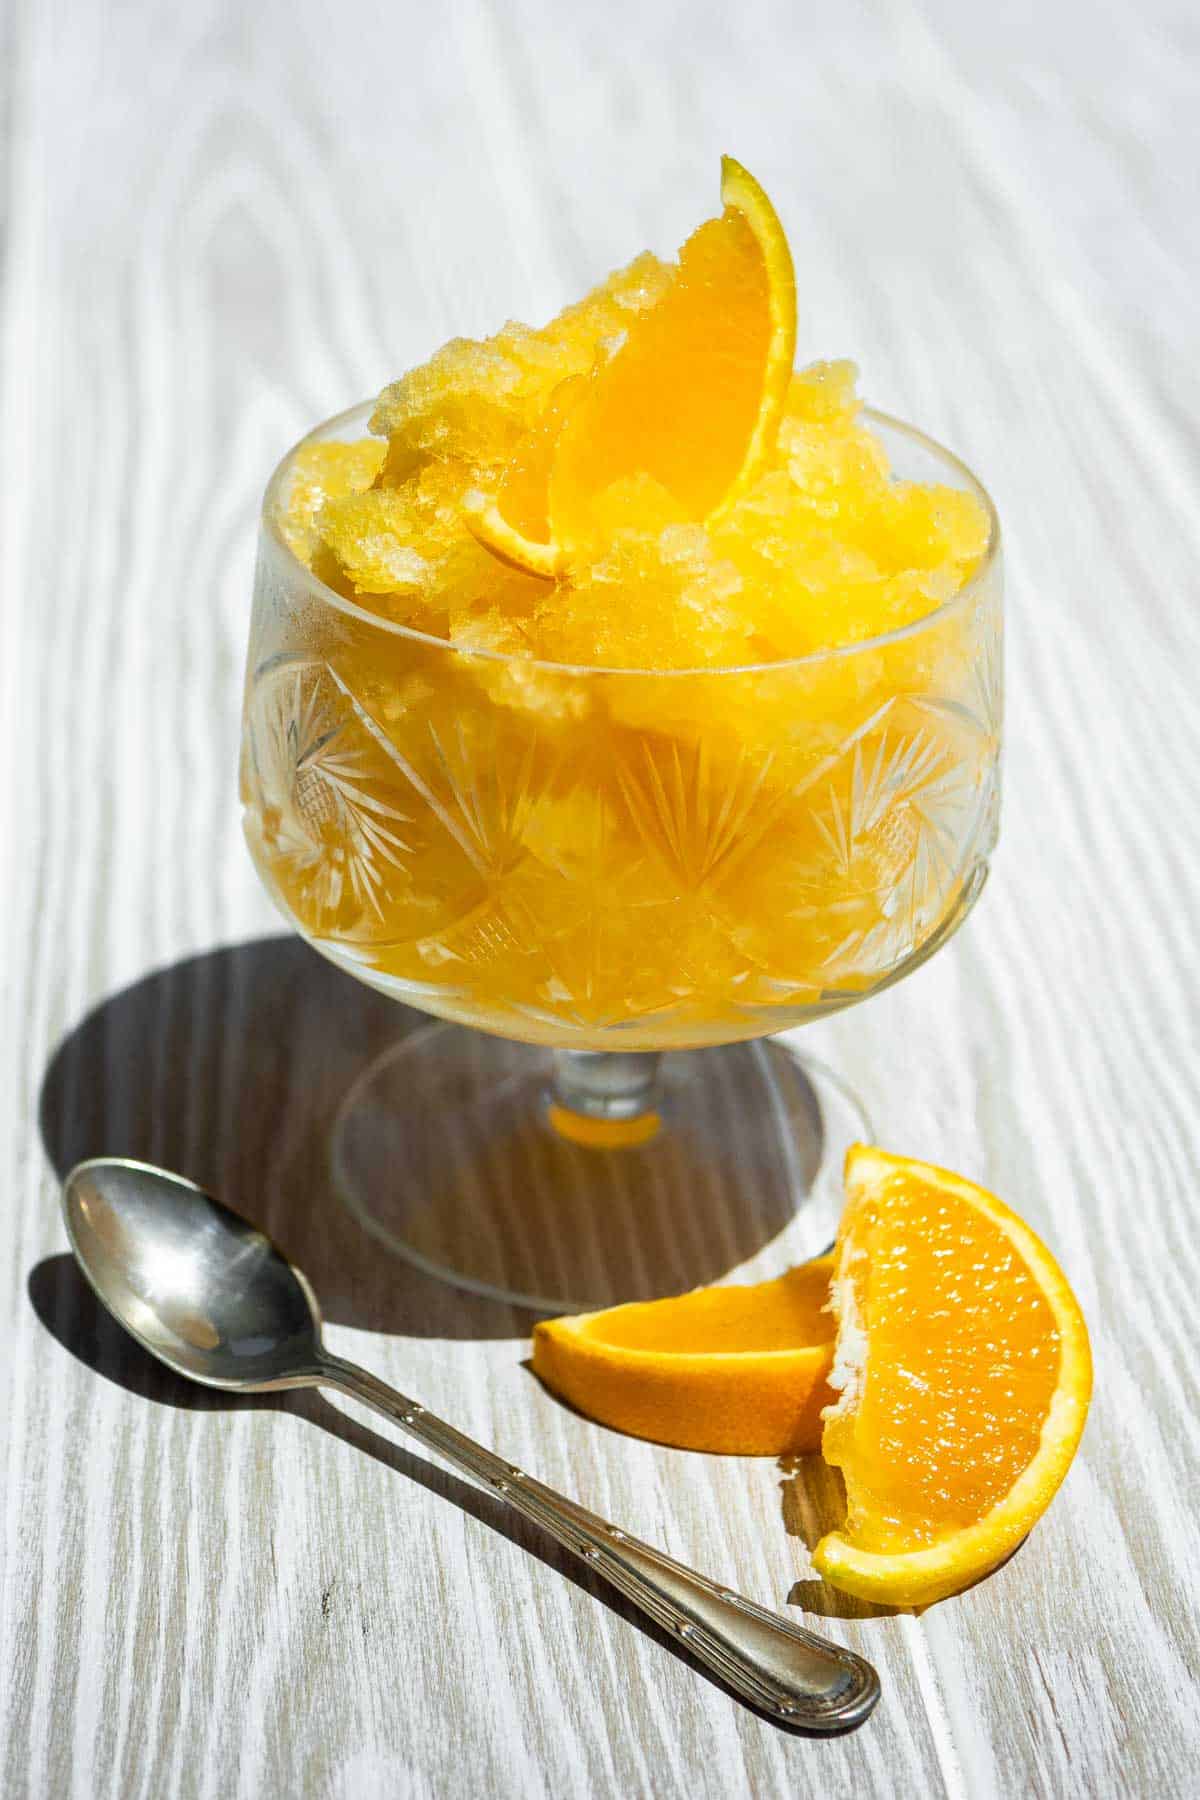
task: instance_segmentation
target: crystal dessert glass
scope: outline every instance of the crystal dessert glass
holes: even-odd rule
[[[915,968],[951,937],[981,892],[998,828],[1003,612],[997,519],[984,489],[958,460],[906,424],[866,412],[899,478],[967,488],[987,509],[991,540],[970,582],[938,609],[894,632],[816,655],[740,668],[650,671],[564,666],[452,644],[381,618],[326,586],[287,546],[280,523],[295,450],[277,469],[265,495],[246,684],[241,779],[247,840],[262,880],[289,923],[348,974],[441,1021],[409,1032],[356,1079],[332,1126],[331,1162],[339,1194],[380,1242],[459,1286],[534,1307],[562,1310],[657,1295],[728,1274],[761,1279],[830,1243],[837,1223],[842,1155],[870,1127],[834,1076],[770,1036],[865,999]],[[368,404],[329,421],[305,441],[353,441],[367,434]]]

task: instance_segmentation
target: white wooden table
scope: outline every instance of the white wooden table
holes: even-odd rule
[[[3,43],[3,667],[4,1029],[0,1036],[6,1327],[1,1756],[5,1796],[297,1796],[1178,1795],[1199,1792],[1197,975],[1200,362],[1198,350],[1200,39],[1192,0],[990,6],[973,0],[865,0],[849,5],[447,0],[446,5],[12,0]],[[809,1573],[805,1543],[823,1500],[818,1471],[690,1456],[618,1438],[553,1404],[523,1368],[525,1322],[382,1261],[331,1204],[319,1150],[332,1100],[400,1016],[281,937],[241,846],[233,780],[257,498],[275,457],[310,422],[370,392],[452,333],[545,315],[643,245],[669,251],[713,204],[721,149],[752,166],[781,204],[800,274],[802,355],[855,355],[868,397],[956,446],[990,481],[1008,530],[1011,612],[1006,818],[990,893],[954,946],[900,988],[811,1032],[811,1042],[861,1088],[888,1145],[959,1166],[1011,1198],[1059,1250],[1090,1316],[1098,1390],[1082,1453],[1046,1523],[994,1579],[924,1615],[824,1620],[879,1664],[886,1698],[866,1728],[837,1742],[797,1739],[748,1713],[492,1505],[327,1404],[223,1405],[157,1375],[97,1316],[64,1258],[56,1176],[76,1155],[107,1148],[173,1162],[267,1220],[314,1276],[343,1348],[635,1531],[798,1617],[838,1609]]]

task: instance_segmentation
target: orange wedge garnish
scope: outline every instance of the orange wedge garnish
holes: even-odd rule
[[[463,513],[475,537],[500,558],[532,573],[549,577],[562,571],[574,553],[603,537],[607,526],[600,503],[608,491],[652,490],[664,497],[675,517],[700,523],[718,518],[755,479],[773,450],[793,366],[796,330],[794,273],[786,237],[770,201],[755,179],[731,157],[722,159],[722,215],[701,225],[682,248],[674,277],[657,302],[632,318],[623,343],[553,407],[542,429],[493,495],[472,495]]]
[[[925,1604],[969,1585],[1008,1557],[1043,1513],[1067,1472],[1083,1428],[1092,1384],[1088,1333],[1077,1302],[1050,1251],[1010,1208],[981,1188],[941,1169],[860,1146],[847,1161],[848,1202],[838,1242],[834,1300],[839,1321],[838,1352],[831,1380],[842,1396],[828,1414],[822,1447],[825,1459],[842,1467],[849,1513],[844,1528],[823,1538],[813,1555],[817,1569],[833,1585],[872,1601],[904,1606]]]
[[[814,1449],[820,1440],[822,1407],[833,1397],[825,1382],[833,1351],[833,1323],[828,1306],[832,1258],[798,1266],[774,1281],[756,1285],[703,1288],[674,1298],[634,1304],[538,1323],[533,1334],[533,1369],[548,1386],[587,1415],[622,1432],[687,1449],[750,1455],[785,1455]]]

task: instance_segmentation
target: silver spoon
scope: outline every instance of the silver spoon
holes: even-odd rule
[[[789,1723],[816,1732],[840,1732],[865,1720],[881,1692],[875,1670],[860,1657],[748,1601],[630,1536],[504,1461],[363,1370],[324,1349],[318,1305],[308,1283],[263,1233],[182,1177],[140,1162],[103,1157],[79,1164],[65,1180],[62,1204],[69,1238],[80,1267],[101,1302],[138,1342],[176,1373],[211,1387],[238,1393],[329,1386],[374,1409],[480,1485],[492,1491],[585,1561],[747,1701]]]

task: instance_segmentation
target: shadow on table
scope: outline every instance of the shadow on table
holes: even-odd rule
[[[235,1410],[276,1410],[297,1415],[463,1511],[517,1545],[600,1602],[691,1668],[714,1688],[747,1705],[683,1649],[679,1643],[501,1500],[369,1429],[312,1390],[235,1397],[183,1380],[161,1365],[120,1328],[95,1297],[70,1254],[64,1253],[43,1260],[33,1268],[27,1283],[30,1301],[43,1326],[67,1351],[95,1373],[146,1402],[200,1412]],[[752,1708],[746,1708],[789,1736],[818,1736]]]
[[[788,1534],[803,1541],[810,1553],[827,1532],[841,1528],[846,1518],[846,1490],[839,1469],[827,1464],[819,1453],[780,1458],[780,1493],[783,1521]],[[815,1575],[795,1582],[788,1596],[789,1603],[816,1615],[862,1621],[895,1616],[902,1609],[878,1605],[837,1590]]]
[[[811,1553],[823,1535],[844,1525],[846,1515],[846,1493],[840,1470],[826,1463],[817,1452],[779,1459],[781,1509],[786,1532],[802,1540]],[[907,1612],[919,1616],[928,1609],[927,1605],[896,1607],[882,1605],[840,1592],[815,1575],[794,1583],[787,1601],[817,1616],[842,1618],[862,1622]],[[998,1575],[1020,1552],[1029,1538],[1025,1537],[995,1566],[948,1598],[956,1598]]]
[[[295,936],[280,936],[214,950],[157,971],[100,1003],[59,1045],[43,1080],[39,1119],[46,1150],[60,1177],[86,1156],[123,1155],[163,1165],[198,1182],[272,1235],[310,1279],[329,1322],[403,1335],[479,1339],[525,1336],[530,1317],[504,1304],[468,1295],[428,1276],[380,1248],[338,1202],[327,1170],[326,1141],[335,1107],[365,1062],[426,1022],[424,1016],[346,977]]]
[[[332,1121],[350,1085],[375,1059],[428,1022],[424,1016],[349,978],[291,935],[215,950],[160,970],[105,1000],[62,1040],[44,1077],[40,1113],[44,1144],[60,1177],[86,1156],[122,1155],[160,1164],[191,1178],[270,1234],[311,1280],[327,1320],[398,1335],[478,1339],[526,1336],[532,1315],[434,1279],[372,1238],[334,1192],[328,1152]],[[407,1235],[432,1266],[475,1260],[494,1285],[539,1293],[644,1298],[706,1284],[743,1263],[791,1221],[797,1154],[780,1154],[773,1132],[756,1133],[747,1096],[764,1098],[753,1047],[736,1047],[703,1117],[706,1138],[693,1144],[696,1124],[663,1136],[643,1154],[590,1166],[595,1154],[540,1127],[517,1045],[488,1061],[509,1074],[493,1079],[490,1105],[477,1115],[459,1094],[474,1078],[477,1034],[461,1033],[458,1048],[415,1046],[362,1110],[370,1151],[364,1188],[400,1210]]]

